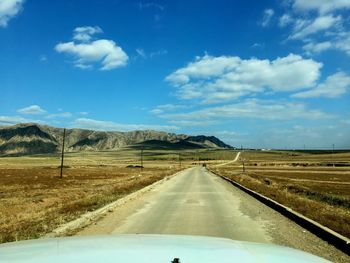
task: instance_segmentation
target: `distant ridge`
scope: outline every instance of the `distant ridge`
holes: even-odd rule
[[[153,140],[146,140],[148,141],[141,142],[130,146],[130,148],[137,149],[154,150],[161,149],[182,150],[190,149],[194,149],[209,148],[202,145],[184,140],[181,140],[173,142],[169,141]]]
[[[181,134],[169,133],[161,131],[144,130],[140,131],[118,132],[97,131],[81,129],[67,129],[66,134],[66,151],[92,151],[115,150],[128,146],[135,148],[145,147],[151,149],[179,149],[214,148],[233,148],[226,144],[214,136],[206,136],[202,135],[196,136],[192,136]],[[0,155],[22,155],[35,154],[54,153],[60,150],[63,133],[63,129],[45,125],[41,125],[34,123],[24,123],[11,126],[0,127]]]

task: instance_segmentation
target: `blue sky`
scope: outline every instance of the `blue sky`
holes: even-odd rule
[[[117,130],[154,129],[178,133],[214,135],[234,146],[269,148],[319,148],[350,148],[350,1],[339,0],[233,1],[93,1],[0,0],[0,125],[9,125],[21,122],[36,122],[61,127],[74,127],[105,130]]]

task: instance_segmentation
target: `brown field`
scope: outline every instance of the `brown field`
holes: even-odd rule
[[[241,154],[240,161],[230,164],[218,167],[212,166],[211,169],[217,173],[228,177],[247,187],[273,199],[336,231],[341,234],[350,237],[350,152],[329,154],[276,151],[258,152],[260,151],[246,151]],[[245,172],[243,172],[243,159],[245,166]]]
[[[218,167],[214,164],[227,162],[235,158],[237,151],[227,150],[208,151],[204,150],[182,151],[160,151],[150,150],[144,152],[144,169],[136,168],[126,168],[127,165],[140,165],[140,151],[125,149],[113,152],[90,152],[70,153],[66,155],[63,180],[59,178],[59,169],[60,159],[58,155],[42,155],[23,157],[0,157],[0,242],[36,238],[50,232],[59,225],[74,219],[86,212],[100,207],[189,166],[198,163],[207,163],[211,169],[269,197],[319,222],[350,238],[350,165],[350,153],[320,154],[280,151],[249,151],[243,152],[240,159],[244,159],[246,171],[242,173],[242,161]],[[339,166],[333,167],[333,163]],[[180,168],[179,155],[181,160]]]
[[[22,157],[0,158],[0,242],[37,238],[57,227],[61,224],[77,218],[84,213],[98,208],[117,199],[174,173],[180,169],[176,154],[163,152],[145,152],[144,169],[136,168],[126,168],[127,165],[139,165],[139,152],[126,150],[118,152],[86,153],[69,153],[66,157],[63,180],[59,178],[59,168],[60,160],[58,156],[38,156]],[[154,161],[155,157],[162,160]],[[183,162],[182,167],[188,164]]]

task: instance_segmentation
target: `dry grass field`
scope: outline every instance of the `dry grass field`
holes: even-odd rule
[[[51,231],[61,224],[74,219],[86,212],[96,209],[121,197],[159,180],[180,170],[177,154],[165,151],[161,152],[144,152],[144,169],[136,168],[125,168],[129,165],[140,165],[139,151],[127,150],[113,152],[98,152],[72,153],[66,154],[64,174],[63,179],[59,178],[60,171],[59,166],[61,159],[57,156],[49,156],[45,155],[22,157],[0,158],[0,242],[5,242],[17,240],[36,238]],[[186,166],[186,162],[182,162],[182,168]]]
[[[211,169],[217,173],[228,177],[251,189],[261,193],[299,212],[350,238],[350,152],[328,153],[318,153],[279,151],[247,151],[242,153],[239,161],[228,165],[215,167],[213,164]],[[244,159],[245,172],[243,172],[243,161]]]
[[[278,151],[245,151],[238,162],[215,167],[215,164],[225,163],[235,158],[237,151],[229,150],[191,150],[183,151],[149,150],[143,152],[144,169],[126,167],[140,164],[140,151],[133,149],[123,149],[119,151],[107,152],[83,152],[66,154],[63,179],[59,178],[60,159],[58,155],[41,155],[21,157],[0,157],[0,242],[36,238],[51,231],[59,225],[74,219],[86,212],[100,207],[189,166],[199,163],[206,163],[213,170],[294,209],[344,235],[350,237],[350,165],[350,153],[321,154],[317,153]],[[244,160],[246,171],[242,173],[242,158]]]

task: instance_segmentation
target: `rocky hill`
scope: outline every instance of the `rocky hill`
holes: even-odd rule
[[[160,148],[164,149],[169,148],[179,149],[208,148],[233,148],[213,136],[190,136],[182,134],[177,134],[150,130],[123,132],[109,132],[78,129],[66,129],[66,151],[93,151],[114,150],[130,145],[151,145],[153,149],[158,143]],[[0,155],[19,155],[34,154],[53,153],[58,152],[61,148],[61,144],[63,133],[63,129],[49,126],[30,123],[25,123],[12,126],[0,127]]]

